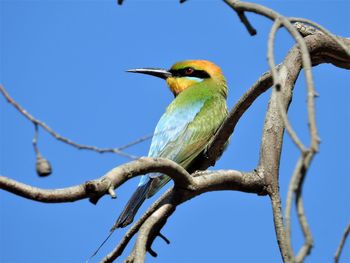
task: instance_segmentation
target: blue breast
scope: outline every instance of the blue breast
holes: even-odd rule
[[[150,148],[148,156],[153,157],[158,157],[159,155],[166,146],[169,143],[176,140],[181,134],[189,123],[192,122],[203,106],[206,101],[202,100],[180,108],[180,107],[174,109],[170,112],[165,112],[159,121],[156,127]],[[163,156],[161,157],[169,158],[169,156]]]
[[[150,148],[148,156],[151,157],[160,157],[171,159],[175,159],[171,152],[166,155],[168,156],[161,155],[162,152],[166,147],[169,143],[175,141],[182,133],[190,122],[192,122],[203,106],[206,100],[200,100],[185,106],[175,108],[170,111],[167,110],[162,116],[159,121],[155,129]],[[142,176],[139,185],[143,185],[147,182],[149,177],[147,176]]]

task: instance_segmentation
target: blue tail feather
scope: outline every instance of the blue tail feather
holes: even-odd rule
[[[128,202],[123,211],[114,225],[111,230],[112,231],[117,228],[121,228],[125,227],[130,224],[133,220],[138,210],[147,197],[148,192],[151,185],[152,179],[151,179],[143,185],[139,185],[134,193]]]

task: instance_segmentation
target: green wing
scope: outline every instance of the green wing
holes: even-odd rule
[[[223,98],[215,96],[206,101],[199,113],[196,116],[193,121],[188,124],[176,140],[169,142],[160,153],[158,157],[168,158],[176,162],[186,169],[196,157],[205,149],[213,135],[220,126],[227,114],[226,102]],[[150,190],[148,193],[148,197],[152,196],[153,194],[170,180],[169,176],[161,175],[153,178]]]

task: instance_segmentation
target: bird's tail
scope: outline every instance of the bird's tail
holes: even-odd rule
[[[138,187],[128,202],[123,211],[120,215],[116,222],[111,229],[109,234],[101,244],[85,263],[87,263],[98,253],[101,248],[107,241],[111,236],[116,228],[122,227],[121,228],[125,227],[131,223],[132,222],[135,215],[142,204],[148,196],[149,195],[147,195],[151,186],[153,179],[149,179],[146,183]]]
[[[149,179],[147,183],[142,185],[138,187],[130,199],[122,212],[114,225],[111,230],[112,231],[116,229],[121,227],[121,228],[125,227],[130,224],[133,220],[138,210],[147,197],[147,195],[151,185],[152,179]]]

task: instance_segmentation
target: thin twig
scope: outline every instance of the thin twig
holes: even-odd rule
[[[253,36],[257,34],[257,32],[255,28],[252,25],[246,16],[244,12],[245,11],[238,8],[234,8],[232,7],[237,14],[240,19],[240,20],[244,25],[251,36]],[[232,5],[236,4],[233,2],[239,2],[234,0],[229,3],[231,1],[224,0],[227,4]]]
[[[282,209],[281,204],[281,200],[279,192],[275,192],[277,193],[270,194],[272,210],[273,212],[273,217],[278,245],[280,249],[281,257],[282,255],[283,262],[291,262],[292,257],[293,259],[292,251],[289,250],[287,246],[285,232],[283,224]]]
[[[281,90],[281,85],[278,72],[276,68],[276,66],[274,56],[274,47],[275,37],[278,29],[280,28],[281,24],[281,18],[277,17],[273,24],[268,37],[268,44],[267,53],[268,63],[270,70],[272,73],[273,83],[277,91]]]
[[[350,232],[350,222],[345,229],[344,231],[341,239],[336,252],[334,258],[334,263],[338,263],[339,261],[340,256],[342,252],[344,245],[348,236]]]
[[[283,25],[293,37],[296,41],[301,51],[302,59],[302,63],[305,74],[307,89],[307,104],[308,116],[309,130],[311,138],[311,142],[310,145],[311,151],[317,152],[319,143],[320,142],[317,129],[316,120],[315,108],[315,104],[314,100],[316,96],[313,80],[311,68],[312,67],[310,55],[308,49],[304,40],[300,34],[296,29],[286,18],[282,18],[282,23]]]
[[[100,153],[114,153],[119,155],[133,160],[140,158],[137,156],[131,155],[122,151],[117,148],[100,148],[95,146],[83,145],[75,142],[67,138],[62,136],[57,133],[45,123],[34,117],[17,103],[8,93],[2,85],[0,83],[0,91],[7,101],[17,109],[21,114],[35,125],[39,126],[45,130],[56,139],[62,142],[81,150],[89,150],[94,151]],[[126,148],[124,145],[124,149]]]
[[[299,249],[298,253],[295,259],[295,262],[300,263],[304,262],[305,258],[311,253],[311,249],[313,248],[313,239],[310,227],[307,220],[301,194],[297,194],[296,201],[297,213],[300,226],[301,226],[304,237],[305,238],[303,246]]]
[[[273,25],[269,34],[268,41],[268,53],[267,57],[269,66],[272,73],[273,80],[274,86],[277,92],[277,101],[280,113],[286,129],[292,140],[303,153],[306,151],[306,148],[301,141],[292,127],[289,121],[286,111],[283,106],[282,103],[281,87],[282,85],[279,75],[282,75],[281,72],[277,72],[277,69],[275,64],[274,53],[274,42],[277,31],[280,27],[282,25],[281,18],[277,17]],[[287,76],[283,76],[284,82],[285,82]]]
[[[37,145],[38,139],[38,124],[36,123],[34,123],[34,135],[32,141],[33,146],[34,150],[35,153],[37,157],[40,156],[40,152]]]
[[[285,217],[286,236],[288,241],[287,245],[291,248],[291,206],[293,198],[293,195],[295,195],[295,201],[298,215],[298,219],[305,239],[303,246],[299,250],[298,254],[295,258],[295,262],[303,262],[305,258],[310,252],[313,246],[313,241],[311,231],[305,215],[302,199],[302,193],[303,183],[307,172],[311,163],[312,159],[314,155],[312,152],[308,152],[307,154],[301,155],[294,170],[289,186],[286,200]]]
[[[285,230],[286,240],[288,248],[292,253],[292,254],[294,258],[294,255],[292,245],[292,241],[291,220],[291,210],[293,202],[293,196],[298,186],[298,184],[297,180],[303,165],[303,161],[304,157],[300,156],[295,168],[289,184],[288,189],[286,200],[286,204],[284,214]]]
[[[118,150],[120,151],[124,150],[140,143],[151,139],[157,134],[152,134],[154,133],[150,134],[149,134],[141,137],[120,147],[115,148],[113,148]]]
[[[306,175],[309,170],[312,161],[315,154],[313,151],[309,151],[305,154],[301,153],[302,159],[302,164],[299,171],[295,174],[296,176],[296,186],[294,190],[295,194],[295,200],[298,218],[304,237],[304,245],[300,248],[295,260],[298,263],[304,262],[305,257],[310,254],[311,250],[313,246],[313,239],[310,227],[308,223],[303,204],[302,193],[304,182]]]
[[[37,144],[38,140],[38,126],[35,122],[34,127],[34,135],[32,141],[33,146],[36,157],[36,171],[38,175],[42,177],[50,175],[52,172],[52,167],[49,161],[42,157]]]

